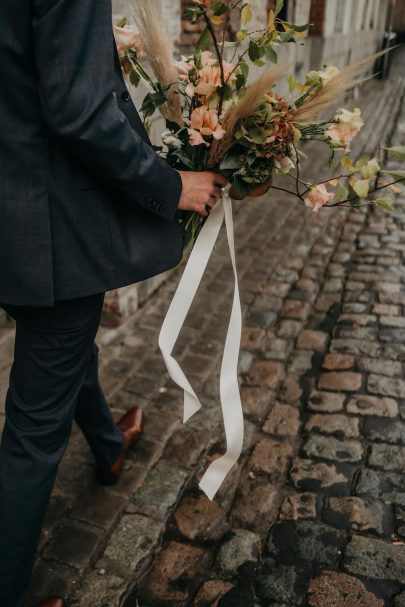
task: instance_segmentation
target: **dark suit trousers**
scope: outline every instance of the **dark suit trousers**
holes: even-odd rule
[[[122,447],[123,435],[116,427],[98,382],[98,352],[94,342],[100,319],[104,295],[95,296],[56,303],[53,308],[40,308],[3,305],[4,309],[16,320],[15,356],[10,378],[10,385],[6,400],[6,421],[0,448],[0,605],[6,607],[22,607],[30,578],[45,514],[59,464],[68,442],[74,417],[87,439],[99,465],[109,466],[115,461]]]

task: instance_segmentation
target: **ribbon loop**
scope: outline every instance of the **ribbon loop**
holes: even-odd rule
[[[228,243],[235,281],[232,310],[225,344],[220,377],[220,394],[227,448],[226,453],[209,466],[200,483],[201,490],[212,500],[234,464],[238,461],[243,447],[244,423],[238,380],[238,364],[242,327],[242,316],[236,262],[231,198],[224,191],[220,200],[212,210],[197,239],[163,324],[159,338],[159,345],[170,376],[175,383],[184,390],[184,423],[201,408],[201,404],[190,383],[178,363],[172,355],[173,350],[204,274],[225,218]]]

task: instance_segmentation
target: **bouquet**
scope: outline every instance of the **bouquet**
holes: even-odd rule
[[[283,97],[273,89],[286,70],[277,63],[279,45],[298,43],[309,26],[289,23],[279,18],[284,0],[278,0],[264,27],[257,31],[248,30],[253,13],[251,4],[242,0],[195,0],[185,15],[194,24],[203,24],[202,32],[194,53],[175,61],[171,42],[166,33],[159,0],[135,0],[134,5],[137,29],[129,26],[124,18],[114,29],[123,69],[133,86],[145,85],[147,91],[141,109],[145,126],[149,128],[159,113],[166,123],[162,136],[162,146],[157,149],[175,169],[199,171],[210,170],[219,172],[228,179],[230,186],[205,219],[196,213],[178,213],[186,242],[194,246],[160,333],[159,345],[171,378],[184,390],[184,422],[201,408],[200,401],[172,353],[183,324],[198,288],[224,219],[234,275],[234,297],[221,368],[220,391],[227,447],[226,453],[211,463],[200,483],[201,488],[211,500],[242,452],[244,427],[238,380],[238,361],[242,322],[234,242],[231,199],[260,196],[272,188],[292,194],[315,212],[325,208],[372,204],[390,211],[393,207],[393,198],[380,192],[397,191],[400,182],[405,180],[405,170],[383,171],[379,157],[352,159],[350,155],[351,142],[363,126],[361,110],[340,108],[331,117],[326,114],[341,96],[362,80],[361,75],[373,57],[341,70],[331,66],[309,73],[301,84],[288,75],[289,97]],[[332,177],[320,183],[308,183],[302,176],[300,159],[303,144],[314,139],[325,143],[325,160],[330,165]],[[242,26],[233,41],[228,38],[228,25],[236,13]],[[405,160],[405,146],[388,149],[388,154],[399,160]],[[253,66],[260,74],[252,83],[250,76]]]
[[[134,86],[145,85],[148,90],[141,108],[145,125],[148,129],[158,112],[165,118],[166,128],[162,134],[163,146],[158,149],[170,165],[179,170],[211,170],[221,172],[229,181],[231,198],[238,199],[264,194],[272,187],[294,195],[316,213],[322,208],[371,204],[387,210],[393,210],[394,199],[381,190],[398,191],[398,183],[405,180],[405,171],[383,172],[380,158],[362,158],[355,162],[350,156],[350,144],[364,124],[360,109],[348,110],[340,107],[333,117],[320,119],[347,91],[363,80],[358,76],[376,56],[340,70],[332,66],[308,73],[304,83],[297,83],[292,76],[288,76],[290,96],[285,99],[274,91],[274,86],[285,71],[277,62],[279,45],[296,43],[304,37],[309,26],[290,23],[278,18],[285,2],[278,0],[275,10],[270,10],[267,24],[260,31],[248,31],[252,15],[252,5],[242,0],[194,0],[194,7],[187,9],[185,17],[195,24],[204,22],[204,28],[193,55],[174,60],[173,46],[165,30],[159,0],[137,0],[134,4],[136,28],[129,26],[124,19],[114,28],[123,68]],[[300,160],[302,145],[311,140],[321,140],[326,146],[325,162],[329,162],[331,178],[321,183],[308,183],[301,177]],[[198,213],[183,213],[179,216],[187,242],[195,242],[205,220]],[[239,13],[241,28],[234,40],[228,40],[228,27],[234,11]],[[405,160],[405,147],[387,150],[398,159]],[[258,79],[250,84],[249,76],[252,66],[263,71]],[[282,175],[288,185],[281,187],[272,186],[275,175]],[[145,66],[146,59],[152,71],[150,75]]]

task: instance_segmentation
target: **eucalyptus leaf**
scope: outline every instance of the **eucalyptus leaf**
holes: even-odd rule
[[[405,180],[405,170],[397,170],[393,171],[383,171],[383,172],[388,174],[389,175],[395,180]]]
[[[278,62],[278,56],[276,52],[272,46],[266,46],[265,48],[265,52],[267,59],[269,59],[271,62],[276,63]]]
[[[204,29],[197,43],[196,48],[197,51],[201,51],[205,49],[208,45],[210,41],[211,37],[210,31],[207,27],[206,29]]]
[[[250,2],[247,2],[243,7],[241,11],[241,21],[242,25],[246,25],[251,21],[253,14],[252,6]]]
[[[377,199],[374,200],[374,204],[380,208],[387,211],[393,211],[394,209],[394,204],[395,206],[394,200],[390,197],[387,197],[389,196]]]
[[[232,155],[227,155],[222,161],[220,165],[220,169],[225,171],[226,170],[236,170],[240,168],[240,158],[238,154],[238,156]]]
[[[139,74],[136,70],[132,69],[129,76],[130,81],[133,86],[138,87],[139,83],[140,85],[141,78]]]
[[[275,15],[277,16],[282,10],[284,6],[285,2],[285,0],[277,0],[275,11]]]
[[[389,148],[385,148],[388,153],[388,155],[392,158],[399,160],[405,160],[405,146],[397,146]]]
[[[341,202],[348,199],[349,195],[349,191],[347,187],[342,184],[339,184],[339,185],[336,196],[336,200],[339,202]]]
[[[173,152],[172,151],[172,155],[178,157],[179,159],[184,165],[193,170],[196,168],[192,160],[184,150],[177,150]]]

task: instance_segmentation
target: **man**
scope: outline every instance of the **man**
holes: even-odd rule
[[[126,449],[141,435],[143,424],[142,412],[135,407],[115,426],[98,382],[96,336],[105,291],[139,281],[175,266],[182,257],[183,241],[176,219],[177,208],[197,211],[203,215],[215,204],[225,180],[213,173],[179,174],[155,155],[123,81],[112,32],[111,0],[0,0],[0,304],[16,321],[15,357],[6,402],[6,421],[0,449],[0,606],[22,607],[29,582],[45,512],[58,467],[75,417],[95,454],[98,481],[111,484],[118,480]],[[44,607],[56,607],[64,603],[55,597],[40,604]]]

